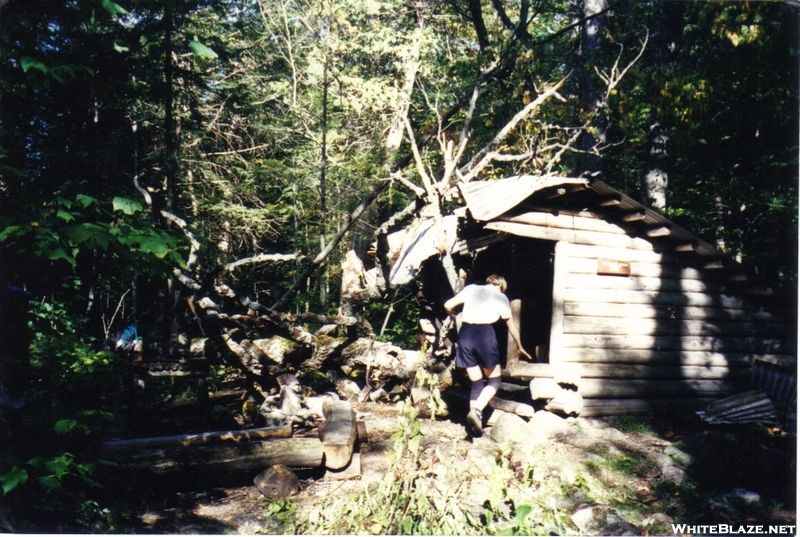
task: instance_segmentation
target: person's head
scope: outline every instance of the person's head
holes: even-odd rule
[[[494,285],[498,287],[501,292],[505,292],[507,287],[507,283],[504,277],[495,274],[491,274],[486,280],[486,285]]]

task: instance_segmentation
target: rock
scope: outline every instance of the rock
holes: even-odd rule
[[[571,515],[572,522],[579,528],[581,535],[593,535],[636,536],[640,535],[640,530],[625,520],[617,509],[604,505],[598,505],[580,509]]]
[[[280,410],[262,406],[257,413],[265,419],[265,426],[270,427],[278,426],[287,423],[287,416]]]
[[[500,444],[506,444],[526,443],[531,440],[531,431],[527,426],[527,422],[522,418],[514,414],[508,413],[504,413],[497,418],[489,433],[491,439]]]
[[[672,525],[674,522],[672,518],[662,513],[656,513],[645,518],[642,522],[641,530],[644,530],[644,534],[649,535],[674,535],[672,529]]]
[[[569,429],[569,424],[565,419],[547,411],[537,411],[531,419],[527,426],[530,429],[546,437],[551,437],[557,434],[565,432]]]
[[[326,373],[326,375],[334,384],[337,392],[344,400],[353,402],[357,401],[361,393],[361,389],[356,383],[335,370],[331,370]]]
[[[669,446],[664,449],[664,454],[668,456],[672,459],[678,464],[684,468],[690,466],[694,462],[694,458],[690,455],[673,446]]]
[[[269,339],[258,339],[252,341],[253,345],[259,349],[263,354],[267,358],[275,364],[283,364],[285,357],[297,349],[298,344],[288,339],[279,336],[275,336]]]
[[[284,499],[288,497],[299,489],[299,480],[295,474],[287,467],[283,465],[275,465],[263,471],[254,478],[254,484],[265,497],[274,500]]]
[[[290,385],[286,385],[281,388],[280,401],[281,401],[280,408],[283,413],[288,416],[295,416],[299,414],[301,410],[301,403],[299,395],[295,387]],[[299,389],[299,384],[297,386]]]
[[[754,492],[748,491],[744,489],[740,488],[736,488],[731,491],[732,492],[728,495],[733,498],[737,498],[742,500],[746,503],[751,504],[760,502],[761,499],[759,494]]]
[[[339,400],[338,397],[331,394],[322,394],[324,395],[315,396],[306,398],[303,402],[308,409],[309,413],[320,419],[324,417],[323,410],[323,403],[327,400]]]
[[[685,477],[685,471],[679,467],[674,465],[666,468],[662,470],[662,479],[671,483],[678,485],[684,481]]]
[[[494,446],[488,448],[482,447],[470,449],[467,453],[466,462],[468,472],[477,476],[484,476],[491,475],[493,470],[496,465],[497,452]]]

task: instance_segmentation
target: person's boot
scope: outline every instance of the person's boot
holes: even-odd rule
[[[469,433],[473,437],[479,437],[483,435],[483,430],[482,423],[483,425],[482,415],[481,411],[476,408],[472,408],[468,413],[466,419],[466,427]]]

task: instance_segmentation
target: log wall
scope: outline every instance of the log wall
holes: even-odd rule
[[[712,277],[711,272],[683,266],[678,254],[656,252],[649,241],[630,237],[619,227],[597,218],[531,213],[488,223],[485,228],[525,237],[557,241],[554,262],[553,303],[549,360],[551,369],[567,363],[579,369],[582,379],[580,391],[586,402],[583,415],[604,415],[634,413],[676,405],[696,408],[711,399],[728,396],[748,389],[752,364],[756,358],[772,361],[794,360],[795,350],[787,344],[788,328],[777,318],[750,305],[747,297],[731,294],[726,283]],[[598,273],[598,259],[626,262],[630,273],[609,275]],[[513,376],[531,378],[534,368],[520,363]]]

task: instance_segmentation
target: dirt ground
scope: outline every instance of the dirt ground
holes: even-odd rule
[[[537,447],[532,456],[535,465],[543,471],[543,479],[573,480],[602,457],[615,460],[650,461],[626,475],[624,485],[631,502],[650,511],[666,510],[669,502],[664,502],[662,484],[670,470],[656,464],[666,448],[676,445],[692,445],[696,447],[686,478],[698,486],[708,488],[708,498],[715,494],[724,498],[722,492],[738,489],[760,489],[763,498],[758,516],[764,516],[774,523],[794,524],[794,496],[797,482],[791,477],[796,473],[796,443],[793,435],[771,443],[769,431],[754,449],[763,451],[752,454],[736,439],[750,435],[750,429],[710,431],[691,415],[681,423],[672,424],[644,433],[637,431],[622,432],[608,419],[572,419],[569,431]],[[252,481],[252,475],[222,476],[202,476],[193,481],[173,482],[163,488],[157,486],[141,497],[128,520],[113,531],[122,533],[195,534],[235,534],[282,533],[286,528],[273,508],[276,504],[263,497]],[[398,409],[392,404],[365,403],[354,405],[358,419],[366,423],[368,442],[360,445],[361,475],[347,480],[321,470],[297,472],[302,488],[292,502],[297,510],[294,516],[302,516],[331,498],[361,491],[384,478],[389,467],[393,443],[390,438],[397,429]],[[452,461],[471,461],[476,453],[497,448],[489,438],[470,439],[461,422],[445,418],[435,420],[421,419],[422,448],[437,447]],[[569,512],[582,506],[580,499],[542,498],[543,502],[559,501],[559,508]],[[610,472],[601,471],[596,477],[610,490],[618,485]],[[742,468],[742,461],[756,460],[752,468]],[[685,467],[675,466],[674,472],[687,472]],[[459,483],[449,483],[442,486],[457,488]],[[434,459],[432,464],[445,464]]]

